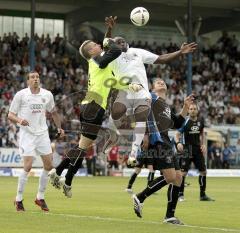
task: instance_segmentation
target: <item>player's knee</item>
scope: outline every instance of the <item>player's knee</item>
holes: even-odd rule
[[[169,174],[165,175],[165,179],[167,183],[174,183],[176,179],[176,174],[174,173]]]
[[[176,173],[175,185],[180,186],[182,182],[182,177],[181,173]]]
[[[135,110],[134,115],[135,113],[135,118],[137,122],[142,121],[146,121],[149,113],[149,106],[145,105],[147,106],[142,105],[140,106],[138,106]]]
[[[207,171],[200,171],[200,175],[202,176],[206,176],[207,175]]]
[[[43,168],[44,166],[44,170],[49,171],[53,168],[52,163],[48,164],[50,163],[46,164],[44,164]]]
[[[26,172],[30,172],[32,167],[32,165],[30,164],[26,164],[28,165],[24,165],[24,171]]]
[[[114,104],[111,115],[112,115],[113,120],[118,120],[125,114],[127,109],[126,108],[123,104]]]
[[[135,171],[136,174],[140,174],[141,170],[141,168],[136,168]]]

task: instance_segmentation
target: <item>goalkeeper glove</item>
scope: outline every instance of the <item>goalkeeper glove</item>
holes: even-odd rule
[[[113,43],[113,40],[109,38],[104,38],[103,42],[103,46],[104,48],[108,48],[111,43]]]
[[[133,92],[137,92],[141,90],[143,87],[141,84],[134,83],[130,83],[128,87],[129,90]]]

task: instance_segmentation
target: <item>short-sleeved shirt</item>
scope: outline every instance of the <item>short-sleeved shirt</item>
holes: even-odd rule
[[[183,134],[183,138],[182,140],[183,144],[188,145],[196,146],[200,146],[201,142],[200,140],[200,136],[202,133],[204,129],[204,123],[202,120],[198,119],[195,121],[194,121],[189,118],[184,122],[184,123],[182,127],[178,130]]]
[[[40,88],[40,92],[37,94],[33,94],[30,89],[31,88],[26,88],[22,90],[18,92],[17,92],[12,101],[10,107],[9,112],[15,113],[17,116],[28,121],[29,122],[29,126],[20,126],[20,130],[25,130],[35,135],[40,135],[45,133],[48,129],[48,127],[46,121],[46,112],[51,112],[54,110],[55,106],[54,99],[52,93],[46,89]]]
[[[143,49],[135,48],[129,48],[126,52],[122,52],[120,56],[111,63],[110,62],[110,66],[117,78],[121,79],[126,77],[130,79],[130,82],[135,83],[141,84],[146,90],[149,90],[148,85],[148,83],[146,71],[144,64],[152,64],[156,61],[159,56],[148,51]]]

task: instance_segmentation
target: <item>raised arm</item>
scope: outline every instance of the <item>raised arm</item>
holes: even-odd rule
[[[179,115],[174,115],[173,113],[171,117],[174,123],[174,127],[178,129],[181,128],[181,127],[185,120],[186,115],[187,117],[189,107],[192,102],[193,104],[194,98],[194,97],[195,96],[191,95],[189,96],[184,100],[184,104],[182,109]]]
[[[116,23],[117,17],[118,16],[108,16],[110,17],[105,17],[105,24],[107,27],[105,34],[105,38],[112,38],[112,30]]]
[[[188,43],[183,43],[180,49],[181,50],[176,51],[176,52],[160,55],[159,55],[158,59],[153,63],[156,64],[162,64],[170,62],[176,59],[185,54],[191,53],[195,51],[197,49],[197,45],[194,41],[193,43],[187,44]]]
[[[95,61],[99,66],[99,68],[103,69],[107,67],[107,65],[119,56],[120,56],[121,52],[121,50],[114,42],[114,41],[108,38],[105,38],[103,43],[104,45],[104,47],[108,47],[107,51],[104,54],[93,58]]]

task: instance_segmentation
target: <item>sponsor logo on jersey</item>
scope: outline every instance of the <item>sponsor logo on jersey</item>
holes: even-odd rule
[[[39,110],[43,109],[44,105],[42,104],[31,104],[30,107],[31,110]]]
[[[192,130],[188,133],[192,134],[195,134],[200,133],[199,128],[199,126],[192,126],[191,129]]]

